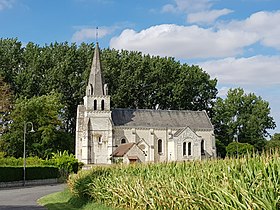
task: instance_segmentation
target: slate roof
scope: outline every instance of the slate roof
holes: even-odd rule
[[[138,109],[113,109],[112,112],[112,119],[115,126],[136,127],[149,128],[183,128],[188,126],[192,129],[196,130],[205,129],[214,129],[207,114],[205,111],[198,111],[176,110],[160,110]]]
[[[88,82],[88,88],[92,89],[91,92],[93,92],[89,95],[102,96],[104,95],[103,83],[102,78],[102,73],[100,57],[100,52],[98,43],[97,41],[95,48],[94,56],[93,57],[91,69]],[[88,95],[88,92],[85,94]]]
[[[122,144],[118,146],[114,152],[112,154],[113,157],[122,157],[132,148],[135,143],[125,143],[127,144]]]

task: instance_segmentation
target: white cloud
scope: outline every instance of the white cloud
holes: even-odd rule
[[[232,31],[245,31],[249,33],[253,33],[258,35],[259,39],[260,42],[265,46],[273,47],[274,48],[280,50],[280,23],[279,25],[280,19],[280,10],[273,12],[271,12],[263,11],[252,14],[250,17],[244,20],[238,21],[233,21],[227,24],[222,25],[218,26],[222,29],[228,29]]]
[[[95,28],[83,28],[81,29],[80,29],[74,33],[71,40],[74,42],[81,42],[89,40],[94,40],[96,39],[97,29]],[[113,29],[112,28],[102,27],[100,28],[98,28],[98,38],[101,38],[107,35],[112,33]]]
[[[215,22],[216,19],[224,15],[226,15],[232,12],[233,11],[228,9],[214,10],[210,10],[213,5],[213,0],[175,0],[175,4],[167,4],[162,7],[162,12],[177,13],[181,12],[186,14],[187,16],[186,20],[190,23],[198,23],[202,24],[204,23],[209,24]]]
[[[12,8],[15,2],[15,0],[0,0],[0,11],[5,9],[9,9]]]
[[[181,26],[169,24],[165,24],[161,25],[153,26],[145,30],[139,32],[129,29],[123,31],[120,36],[112,38],[110,44],[110,48],[133,50],[140,51],[147,54],[175,57],[179,59],[218,57],[232,56],[243,53],[242,52],[243,47],[251,45],[257,41],[257,37],[250,33],[230,31],[228,29],[216,31],[212,28],[205,29],[194,25],[192,26]]]
[[[217,19],[222,16],[225,15],[232,13],[234,11],[227,9],[224,9],[220,10],[215,10],[205,11],[194,13],[190,13],[187,17],[187,22],[192,23],[197,23],[204,24],[202,23],[210,24],[215,22],[216,20]]]
[[[257,43],[280,50],[280,23],[280,11],[276,11],[274,12],[260,12],[253,14],[248,18],[244,20],[220,24],[215,27],[202,28],[196,25],[188,26],[180,26],[172,24],[167,24],[157,25],[138,32],[131,29],[126,29],[117,37],[112,37],[110,44],[110,48],[133,50],[140,51],[147,54],[176,57],[178,59],[207,58],[223,58],[231,56],[239,56],[243,54],[246,47],[249,47]]]
[[[251,85],[257,86],[276,85],[280,85],[280,70],[279,72],[280,66],[280,56],[266,56],[258,55],[260,56],[255,56],[247,58],[227,58],[218,60],[214,60],[201,63],[197,64],[200,66],[214,78],[218,78],[219,82],[223,84]]]

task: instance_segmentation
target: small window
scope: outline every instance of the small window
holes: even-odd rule
[[[94,100],[94,110],[97,110],[97,100]]]
[[[101,144],[102,144],[102,137],[100,135],[98,138],[98,143]]]
[[[201,143],[201,155],[205,155],[204,142],[204,140],[202,140]]]
[[[183,156],[187,155],[186,154],[186,150],[187,152],[186,147],[186,142],[184,142],[183,145]]]
[[[160,138],[158,141],[158,154],[162,154],[162,150],[163,152],[162,147],[162,141]]]
[[[189,142],[188,145],[188,154],[190,157],[191,153],[191,142]]]
[[[104,110],[105,106],[104,100],[102,100],[101,103],[101,110]]]
[[[91,83],[90,86],[90,95],[93,95],[93,87]]]
[[[121,139],[121,144],[125,144],[126,143],[126,139],[122,138],[124,139]]]

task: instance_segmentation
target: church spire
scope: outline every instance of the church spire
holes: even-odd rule
[[[103,96],[104,94],[103,84],[102,77],[101,65],[100,56],[100,52],[98,43],[97,41],[95,48],[91,69],[89,78],[88,83],[86,95]]]

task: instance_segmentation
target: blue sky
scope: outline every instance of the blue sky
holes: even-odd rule
[[[271,133],[280,132],[280,31],[280,0],[140,0],[15,0],[0,0],[0,38],[17,38],[25,44],[30,41],[42,45],[54,42],[96,42],[96,27],[98,26],[99,41],[101,48],[108,48],[135,50],[154,55],[171,56],[184,63],[199,65],[214,78],[218,79],[219,96],[224,97],[229,88],[241,87],[248,92],[253,92],[269,102],[272,115],[279,126]]]

